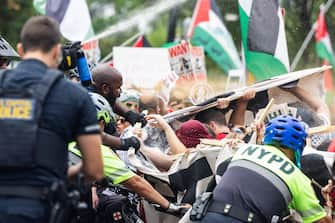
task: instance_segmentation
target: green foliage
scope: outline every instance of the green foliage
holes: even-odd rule
[[[33,7],[32,1],[22,0],[1,0],[0,3],[1,7],[0,8],[0,34],[15,48],[19,40],[19,36],[20,30],[25,21],[30,17],[37,14]]]

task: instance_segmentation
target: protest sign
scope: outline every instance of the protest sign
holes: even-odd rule
[[[155,89],[158,83],[168,76],[171,72],[168,55],[168,51],[163,48],[144,48],[122,47],[113,47],[114,67],[120,71],[123,77],[123,82],[125,87],[129,87],[134,86],[141,88],[148,89]]]
[[[269,111],[267,113],[265,117],[264,122],[265,124],[269,122],[272,119],[278,116],[283,115],[290,115],[296,119],[297,109],[293,107],[290,107],[285,103],[282,104],[277,104],[273,105]],[[264,109],[260,109],[257,114],[257,115],[262,114],[262,113]]]
[[[182,43],[168,48],[169,56],[169,61],[171,66],[171,70],[175,72],[179,76],[177,85],[187,83],[192,85],[192,82],[201,80],[206,81],[207,73],[206,74],[205,60],[204,51],[202,47],[193,47],[186,41],[182,41]]]
[[[97,40],[91,40],[82,44],[82,48],[88,61],[89,61],[96,64],[99,61],[100,57],[99,41]]]
[[[192,61],[191,56],[192,58],[191,51],[191,47],[189,43],[185,41],[181,42],[183,43],[168,48],[169,56],[169,60],[172,71],[173,71],[181,78],[187,80],[193,80],[193,70]]]
[[[191,47],[191,58],[193,69],[193,73],[196,80],[205,80],[207,79],[207,75],[205,62],[205,58],[204,51],[202,47]]]
[[[123,77],[124,88],[135,88],[158,95],[166,104],[169,100],[169,95],[171,90],[174,86],[178,76],[172,72],[169,62],[168,50],[165,48],[144,48],[122,47],[113,47],[114,62],[114,67],[120,71]]]

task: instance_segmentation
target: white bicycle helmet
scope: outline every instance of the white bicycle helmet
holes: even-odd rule
[[[115,122],[116,119],[113,111],[112,108],[107,100],[102,96],[96,93],[91,92],[89,93],[94,104],[96,108],[97,112],[97,116],[98,120],[104,120],[105,123],[108,124],[113,121]]]

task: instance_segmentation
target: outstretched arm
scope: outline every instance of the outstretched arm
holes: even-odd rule
[[[243,96],[239,99],[237,101],[237,105],[232,114],[229,123],[231,123],[235,126],[244,126],[244,119],[246,108],[247,110],[248,101],[254,98],[256,94],[256,91],[253,89],[249,89],[251,90],[246,91]]]
[[[169,206],[169,201],[167,200],[150,185],[146,180],[142,178],[137,175],[135,175],[135,176],[122,183],[124,186],[131,190],[135,192],[149,201],[159,205],[166,210]]]
[[[146,117],[149,122],[150,123],[155,126],[162,129],[165,133],[167,137],[167,139],[170,149],[171,154],[176,154],[183,153],[187,151],[187,149],[184,144],[180,141],[171,127],[163,118],[162,116],[158,115],[147,115]]]
[[[328,117],[329,115],[329,110],[326,104],[321,101],[323,100],[321,100],[306,90],[298,86],[295,87],[286,89],[287,91],[291,93],[303,102],[304,102],[309,106],[317,113],[322,113],[327,115]]]

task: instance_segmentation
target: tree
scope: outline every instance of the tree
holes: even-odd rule
[[[1,3],[0,12],[1,17],[0,22],[0,33],[15,49],[15,47],[19,40],[19,34],[22,26],[27,19],[32,16],[37,14],[33,8],[32,1],[20,0],[6,0],[5,2]]]

